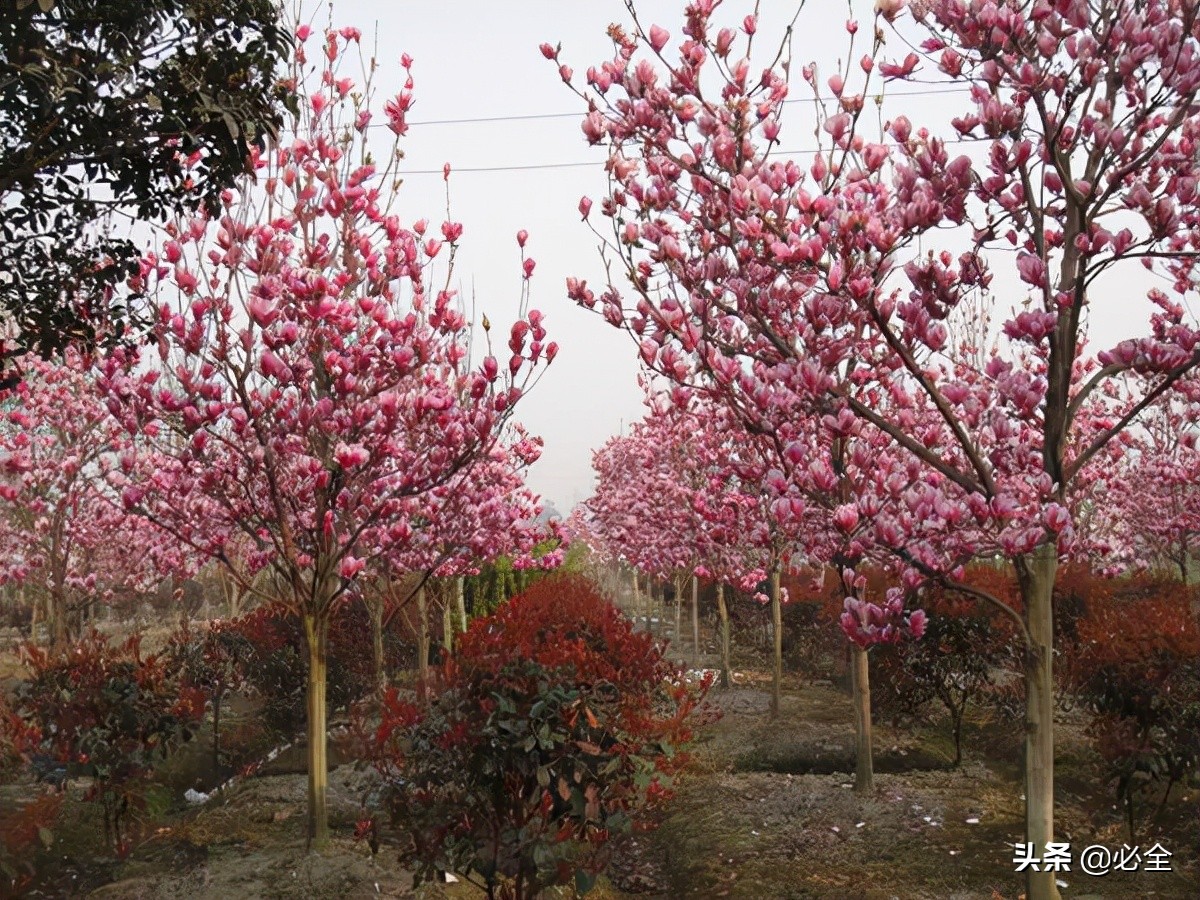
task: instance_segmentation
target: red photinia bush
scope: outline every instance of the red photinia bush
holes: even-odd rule
[[[180,685],[162,656],[141,656],[139,635],[115,646],[105,636],[93,630],[67,651],[54,653],[29,645],[21,650],[30,677],[14,689],[13,710],[36,737],[31,740],[31,761],[39,778],[61,784],[74,773],[91,777],[92,783],[84,799],[101,801],[106,838],[119,854],[128,849],[126,823],[139,802],[138,784],[149,774],[155,763],[192,736],[194,725],[203,714],[205,698],[200,691]]]
[[[424,709],[388,694],[371,749],[389,785],[393,817],[407,835],[405,857],[421,881],[440,871],[453,871],[473,880],[491,897],[526,898],[550,885],[570,882],[586,891],[607,861],[605,846],[610,836],[647,823],[651,812],[669,792],[670,779],[685,759],[676,751],[690,739],[693,716],[709,683],[689,684],[648,636],[632,632],[632,624],[581,578],[569,577],[543,580],[487,618],[475,620],[461,642],[458,655],[442,664],[442,694]]]
[[[1164,785],[1160,808],[1165,805],[1175,784],[1194,771],[1200,758],[1200,627],[1191,608],[1192,596],[1177,584],[1160,583],[1161,592],[1150,597],[1145,594],[1150,579],[1137,579],[1123,584],[1125,596],[1096,597],[1088,602],[1086,615],[1077,621],[1078,640],[1067,653],[1073,691],[1095,716],[1090,729],[1096,747],[1103,758],[1108,776],[1116,783],[1117,797],[1125,806],[1131,836],[1134,840],[1136,796]]]
[[[236,619],[210,621],[202,628],[176,632],[167,651],[184,684],[203,692],[212,715],[214,734],[214,767],[219,769],[221,756],[219,732],[222,699],[233,691],[245,692],[260,701],[259,720],[278,739],[291,740],[305,725],[305,690],[294,674],[303,666],[305,648],[302,620],[282,604],[268,603]],[[340,602],[330,624],[331,647],[328,664],[327,706],[331,709],[346,708],[374,690],[371,625],[367,610],[359,602]],[[407,664],[410,649],[402,644],[396,628],[384,630],[384,664],[389,670]]]

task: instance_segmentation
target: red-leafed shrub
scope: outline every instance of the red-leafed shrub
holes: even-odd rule
[[[873,648],[872,701],[878,710],[900,715],[920,716],[928,705],[935,703],[944,709],[948,717],[955,751],[953,765],[957,767],[962,761],[962,731],[965,714],[968,706],[988,704],[995,696],[997,671],[1007,666],[1014,669],[1019,656],[1010,632],[1000,627],[999,617],[977,603],[965,603],[955,593],[929,589],[922,595],[922,606],[929,616],[925,632],[920,639]]]
[[[168,650],[186,683],[203,691],[214,719],[214,764],[220,755],[219,734],[221,699],[231,691],[245,692],[260,700],[260,722],[278,739],[290,739],[305,727],[305,650],[302,620],[280,604],[266,604],[236,619],[210,622],[202,628],[175,634]],[[326,697],[330,709],[346,708],[375,689],[370,616],[360,602],[345,602],[336,611],[330,624]],[[394,628],[384,631],[384,664],[389,670],[407,663],[410,654]]]
[[[204,709],[203,694],[179,684],[161,656],[141,656],[138,635],[119,645],[111,645],[107,638],[94,630],[60,654],[29,646],[22,648],[22,657],[30,676],[14,689],[13,711],[33,734],[29,758],[36,774],[43,780],[62,785],[71,776],[89,776],[93,782],[84,799],[101,801],[106,838],[119,854],[128,849],[127,823],[137,811],[141,797],[138,788],[156,763],[189,738]]]
[[[1162,787],[1160,808],[1166,804],[1173,786],[1195,770],[1200,759],[1200,627],[1192,611],[1192,599],[1181,585],[1142,578],[1117,581],[1111,595],[1089,599],[1086,614],[1076,621],[1077,639],[1066,651],[1073,691],[1095,716],[1090,731],[1116,787],[1118,799],[1125,805],[1131,840],[1135,838],[1135,796]]]
[[[22,804],[0,804],[0,896],[20,896],[36,873],[35,861],[39,850],[46,851],[54,841],[51,828],[57,819],[64,797],[60,792],[41,794]]]
[[[476,882],[490,897],[528,898],[549,885],[573,882],[585,891],[606,862],[605,844],[611,835],[648,823],[649,814],[668,793],[672,776],[685,760],[678,750],[690,740],[692,719],[709,683],[688,684],[648,635],[633,632],[630,622],[582,577],[558,577],[541,581],[485,618],[475,620],[460,642],[458,654],[439,668],[441,694],[424,708],[388,695],[373,742],[373,755],[390,786],[393,820],[407,836],[406,858],[421,880],[451,870]]]

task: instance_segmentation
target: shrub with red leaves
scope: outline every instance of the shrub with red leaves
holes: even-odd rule
[[[1162,786],[1160,809],[1167,803],[1172,788],[1196,768],[1200,758],[1200,627],[1192,611],[1190,594],[1177,583],[1158,582],[1142,577],[1115,582],[1119,590],[1088,600],[1086,614],[1077,621],[1078,639],[1066,653],[1075,693],[1095,716],[1089,731],[1126,810],[1131,841],[1135,839],[1135,797]]]
[[[31,676],[14,689],[12,710],[31,734],[29,759],[40,778],[60,785],[73,775],[89,776],[93,782],[84,799],[101,801],[106,838],[117,853],[124,853],[129,847],[125,825],[140,803],[139,785],[155,764],[192,735],[194,726],[203,715],[205,698],[201,692],[179,685],[161,656],[142,657],[138,635],[116,646],[94,630],[59,654],[31,646],[22,647],[22,658]]]
[[[689,684],[648,635],[633,632],[631,623],[582,577],[558,577],[541,581],[488,617],[475,620],[460,642],[458,654],[439,668],[441,695],[424,707],[402,701],[393,691],[385,700],[373,747],[376,762],[389,784],[393,821],[407,837],[404,855],[420,882],[448,870],[474,881],[492,898],[524,899],[551,885],[573,883],[586,891],[607,862],[606,843],[611,836],[648,823],[651,812],[669,793],[671,779],[686,759],[679,751],[690,739],[696,711],[710,683]]]

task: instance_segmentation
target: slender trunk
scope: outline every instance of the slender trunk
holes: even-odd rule
[[[636,569],[632,573],[633,615],[634,622],[636,623],[638,613],[641,607],[641,595],[638,575]],[[646,629],[649,630],[650,623],[648,613],[646,619]]]
[[[731,688],[730,633],[730,627],[728,609],[725,598],[724,583],[718,583],[716,589],[716,597],[720,622],[721,663],[720,674],[720,683],[722,688]]]
[[[769,595],[772,615],[773,649],[772,688],[770,706],[770,714],[772,718],[777,717],[780,711],[782,686],[782,619],[780,589],[780,572],[777,564],[772,570],[769,585]]]
[[[958,768],[961,764],[962,760],[962,748],[961,744],[962,736],[962,726],[966,703],[964,699],[963,705],[953,713],[953,734],[955,749],[955,755],[953,764],[954,768]]]
[[[856,741],[856,768],[854,790],[859,793],[873,793],[872,725],[870,700],[869,657],[868,651],[855,645],[852,650],[852,690],[854,701]]]
[[[329,834],[326,799],[328,782],[326,687],[328,626],[327,617],[304,616],[305,635],[308,652],[307,713],[308,809],[308,838],[310,847],[319,848],[328,842]]]
[[[51,628],[51,635],[52,647],[57,650],[65,649],[69,642],[66,600],[64,588],[61,583],[56,583],[48,596],[48,617]]]
[[[454,636],[454,629],[452,621],[452,609],[451,598],[444,589],[440,592],[443,594],[442,639],[443,650],[447,655],[453,650]]]
[[[213,735],[212,762],[214,777],[220,778],[220,722],[222,699],[224,684],[218,684],[213,696]]]
[[[678,660],[681,664],[685,661],[682,652],[682,598],[684,586],[684,576],[676,576],[674,580],[675,591],[674,602],[674,623],[673,640],[680,653]]]
[[[458,630],[462,633],[466,632],[468,624],[465,602],[465,581],[464,576],[459,575],[456,580],[455,593],[456,608],[458,619]]]
[[[1053,650],[1053,618],[1052,595],[1057,566],[1057,550],[1055,544],[1044,544],[1018,562],[1018,573],[1030,642],[1025,659],[1026,704],[1025,769],[1026,814],[1026,842],[1034,845],[1035,854],[1044,852],[1046,844],[1054,840],[1053,818],[1054,791],[1053,787],[1054,759],[1052,654]],[[1054,872],[1029,872],[1026,880],[1028,900],[1059,900]]]
[[[692,627],[693,661],[694,668],[700,669],[701,657],[698,603],[698,578],[693,574],[691,581],[691,607]]]
[[[429,644],[427,614],[427,602],[425,586],[421,586],[418,590],[416,598],[417,604],[417,636],[418,696],[423,699],[425,697],[429,671]]]
[[[41,597],[35,592],[32,602],[31,611],[30,638],[30,643],[37,647],[38,641],[39,615],[43,605]],[[25,595],[23,586],[21,589],[21,596]]]
[[[384,655],[383,622],[384,604],[382,596],[374,595],[369,599],[363,598],[369,612],[372,640],[372,670],[376,693],[381,699],[387,685],[387,676]]]

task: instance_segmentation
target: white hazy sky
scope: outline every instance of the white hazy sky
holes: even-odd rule
[[[545,440],[545,454],[530,472],[530,485],[564,513],[591,492],[591,451],[642,414],[635,348],[626,335],[566,300],[564,282],[570,274],[600,285],[603,274],[594,236],[583,224],[576,209],[580,196],[602,197],[606,185],[603,150],[587,147],[579,128],[582,106],[537,49],[541,42],[563,43],[562,59],[580,73],[612,55],[606,25],[629,20],[621,0],[440,0],[332,0],[332,24],[361,27],[366,47],[378,32],[378,103],[403,86],[402,52],[414,58],[415,103],[404,143],[406,179],[396,208],[403,220],[442,219],[446,207],[441,165],[451,163],[451,215],[466,226],[455,270],[461,288],[476,295],[478,309],[505,329],[515,316],[521,283],[515,232],[529,230],[528,252],[537,260],[530,305],[545,312],[547,329],[561,353],[519,412],[522,421]],[[816,59],[821,73],[832,74],[848,44],[844,24],[851,8],[862,24],[854,60],[869,48],[873,0],[810,0],[800,16],[793,47],[793,99],[812,96],[799,79],[799,63]],[[891,100],[885,108],[890,117],[901,113],[946,135],[948,119],[967,108],[963,95],[935,91]],[[1109,344],[1126,330],[1134,306],[1139,333],[1145,331],[1143,289],[1126,288],[1120,311],[1100,316],[1092,332],[1098,343]],[[813,147],[810,103],[792,104],[780,137],[788,151]],[[661,24],[678,40],[684,0],[644,0],[637,5],[643,25]],[[762,0],[759,35],[774,44],[798,7],[794,0]],[[727,0],[720,17],[733,25],[754,7],[748,0]],[[768,41],[756,46],[756,70],[767,62]],[[555,114],[572,114],[555,118],[446,122]],[[891,37],[892,54],[903,57],[909,49]],[[322,26],[327,16],[323,6],[311,21]],[[1013,302],[1024,296],[1012,280]],[[888,92],[912,91],[909,85]]]

